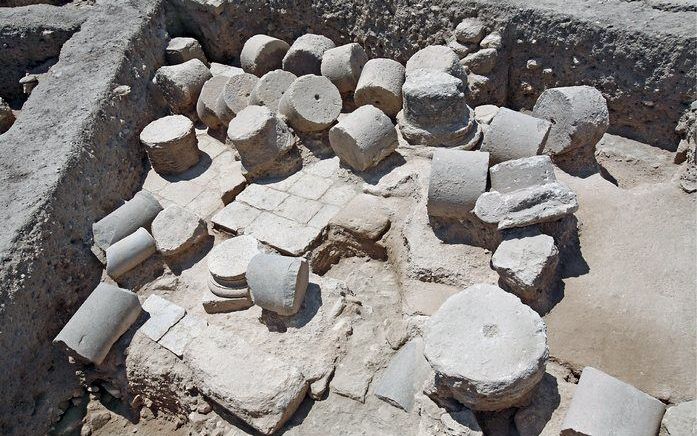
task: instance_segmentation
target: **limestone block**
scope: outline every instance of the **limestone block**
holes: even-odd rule
[[[297,78],[295,74],[280,69],[268,72],[261,77],[254,87],[250,96],[250,104],[253,105],[265,106],[275,112],[278,110],[278,105],[282,96]]]
[[[208,259],[208,266],[209,272],[212,277],[218,284],[231,287],[246,286],[246,273],[249,263],[253,257],[261,252],[259,242],[253,237],[246,235],[241,235],[224,241],[213,248],[209,254]],[[224,297],[229,295],[219,295]]]
[[[342,100],[338,89],[325,76],[305,75],[294,81],[280,100],[278,110],[292,128],[297,131],[310,133],[324,130],[330,127],[336,120],[341,112]]]
[[[193,111],[204,83],[213,76],[206,65],[198,59],[192,59],[183,63],[161,67],[156,71],[153,82],[161,92],[173,112],[178,113],[187,113]]]
[[[388,116],[379,109],[371,105],[365,105],[358,108],[331,128],[329,132],[330,146],[343,163],[347,164],[357,171],[364,171],[377,164],[396,150],[398,143],[398,137],[394,125]]]
[[[309,281],[309,267],[305,258],[289,257],[273,254],[259,253],[252,258],[247,268],[246,277],[254,303],[264,309],[272,311],[285,316],[289,316],[297,313],[302,304]]]
[[[391,59],[381,58],[375,58],[367,61],[363,67],[361,74],[355,89],[354,98],[356,104],[360,106],[365,105],[372,105],[376,107],[392,118],[402,109],[402,89],[405,79],[405,68],[398,62]]]
[[[15,120],[15,117],[10,106],[5,102],[5,100],[0,97],[0,134],[4,133],[11,127]]]
[[[477,151],[470,151],[439,149],[434,152],[428,190],[427,210],[430,216],[460,218],[469,216],[476,203],[477,199],[486,191],[488,170],[489,153]]]
[[[482,40],[485,30],[483,23],[479,20],[475,18],[466,18],[459,23],[455,29],[454,33],[458,42],[465,43],[477,44]]]
[[[693,436],[697,434],[697,421],[696,417],[697,409],[697,402],[693,400],[668,407],[668,408],[662,420],[659,436]]]
[[[146,299],[142,306],[143,310],[149,314],[147,321],[139,328],[139,332],[144,334],[154,341],[159,341],[171,327],[175,325],[179,320],[183,318],[186,313],[185,309],[155,294]]]
[[[540,96],[534,106],[532,115],[553,122],[544,149],[545,154],[555,155],[562,154],[574,149],[594,147],[606,131],[609,125],[609,114],[606,101],[600,91],[590,86],[573,86],[547,89]]]
[[[106,271],[109,276],[116,279],[128,271],[132,269],[147,259],[156,252],[156,246],[155,241],[148,231],[141,227],[131,234],[108,247],[106,251]]]
[[[423,354],[424,346],[422,338],[415,338],[404,345],[392,359],[375,386],[374,393],[377,397],[408,412],[412,410],[415,400],[415,395],[421,391],[426,380],[430,373],[430,367]]]
[[[213,76],[222,76],[231,77],[237,75],[243,74],[244,70],[241,68],[223,64],[214,62],[210,63],[210,71]]]
[[[496,31],[494,31],[482,39],[479,45],[482,48],[493,48],[498,50],[502,48],[502,37],[500,33]]]
[[[256,76],[260,77],[269,72],[281,68],[283,58],[290,47],[286,41],[266,35],[254,35],[245,42],[240,55],[240,64],[243,70]]]
[[[524,404],[543,376],[548,355],[545,324],[538,314],[520,302],[517,297],[493,285],[476,284],[450,297],[426,323],[424,339],[424,354],[436,374],[425,391],[433,398],[446,399],[453,398],[473,410],[494,411]]]
[[[665,409],[665,405],[658,400],[650,396],[630,385],[591,367],[585,367],[582,373],[573,398],[563,422],[561,432],[562,436],[581,434],[595,435],[600,434],[610,434],[620,436],[654,436],[658,432]]]
[[[248,73],[243,73],[229,78],[216,102],[216,113],[222,124],[226,127],[233,118],[249,104],[251,93],[254,87],[258,81],[258,77]]]
[[[283,59],[283,69],[292,73],[299,77],[307,74],[320,75],[322,58],[325,51],[335,47],[335,43],[325,36],[314,34],[305,34],[296,39],[293,43]]]
[[[197,59],[207,65],[207,59],[200,44],[196,39],[188,37],[175,37],[170,40],[165,51],[165,58],[168,64],[172,65],[186,62],[193,59]]]
[[[481,75],[489,75],[495,66],[498,55],[498,51],[493,48],[487,48],[485,49],[481,49],[466,56],[461,60],[461,64],[468,68],[473,73]]]
[[[490,128],[484,137],[480,150],[490,152],[492,165],[509,160],[533,156],[541,153],[547,139],[551,124],[547,121],[505,108],[500,108],[497,112],[490,124]]]
[[[199,151],[193,123],[190,119],[183,115],[170,115],[154,121],[147,125],[140,134],[140,141],[144,146],[153,169],[160,175],[181,173],[198,163],[199,157]]]
[[[506,161],[491,167],[490,172],[491,190],[503,193],[507,193],[526,188],[535,186],[539,186],[557,181],[552,162],[549,156],[545,155],[536,156]]]
[[[329,225],[338,226],[359,237],[375,241],[381,238],[390,227],[390,218],[381,205],[382,199],[368,194],[358,194],[338,212],[329,222]]]
[[[223,313],[228,313],[248,309],[253,305],[248,288],[244,287],[238,288],[231,288],[222,286],[213,279],[209,277],[208,284],[208,291],[203,290],[202,305],[205,312],[210,314]],[[237,291],[237,295],[233,295],[232,291]],[[224,292],[227,296],[221,296]]]
[[[214,130],[222,128],[224,126],[217,112],[217,103],[230,77],[223,75],[215,75],[205,82],[203,86],[196,105],[196,111],[199,118],[207,127]]]
[[[247,181],[243,174],[242,165],[241,161],[234,161],[227,165],[221,168],[218,180],[222,200],[225,205],[229,204],[235,199],[237,195],[243,191],[247,184]]]
[[[407,78],[416,71],[422,69],[433,70],[446,73],[459,79],[462,81],[463,87],[467,87],[467,75],[465,70],[461,64],[458,55],[449,47],[442,45],[432,45],[418,51],[407,61],[405,71]]]
[[[187,313],[183,318],[168,330],[165,335],[157,342],[162,346],[181,358],[185,349],[189,343],[199,337],[205,330],[208,325],[206,320],[198,316]]]
[[[137,295],[131,291],[104,283],[100,283],[75,313],[55,338],[53,342],[71,350],[79,356],[95,364],[100,365],[113,345],[124,332],[133,324],[140,314],[141,308]]]
[[[499,107],[494,105],[481,105],[474,108],[475,117],[476,121],[482,124],[490,124],[493,119],[499,110]]]
[[[243,232],[245,227],[249,226],[261,213],[263,211],[238,201],[234,201],[218,212],[210,219],[214,226],[214,227],[220,229],[236,234]]]
[[[363,47],[356,43],[347,44],[326,50],[323,55],[321,65],[321,74],[329,79],[337,88],[341,94],[348,94],[355,90],[363,68],[368,59]]]
[[[172,256],[184,253],[207,235],[206,225],[198,216],[184,208],[177,205],[172,205],[162,210],[152,222],[152,234],[156,242],[158,251],[165,256]]]

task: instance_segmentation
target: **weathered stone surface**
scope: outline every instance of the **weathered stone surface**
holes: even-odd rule
[[[365,105],[358,108],[330,129],[329,134],[330,145],[341,161],[347,164],[357,171],[364,171],[376,165],[382,160],[396,150],[398,143],[398,137],[394,125],[388,116],[379,109],[371,105]]]
[[[563,422],[561,432],[562,436],[581,434],[608,434],[632,436],[654,436],[658,432],[665,409],[665,405],[658,400],[648,395],[632,386],[602,372],[592,367],[586,366],[582,373],[573,398]]]
[[[491,48],[498,49],[502,48],[502,38],[500,32],[494,31],[482,39],[479,45],[482,48]]]
[[[544,91],[539,97],[533,109],[533,116],[551,121],[552,124],[544,150],[546,154],[555,155],[562,154],[578,148],[593,148],[609,127],[609,114],[606,100],[598,89],[588,86],[573,86],[571,87],[551,88]]]
[[[53,342],[71,350],[79,356],[95,364],[100,365],[113,345],[124,332],[133,324],[140,314],[141,308],[137,295],[129,290],[123,289],[104,283],[100,283],[71,318],[55,338]]]
[[[230,77],[244,73],[244,70],[241,68],[223,64],[214,62],[210,63],[210,71],[213,76],[221,76]]]
[[[265,185],[257,184],[250,184],[236,199],[258,209],[267,210],[273,210],[279,206],[288,196],[288,193],[271,188]]]
[[[294,130],[302,132],[315,132],[327,129],[339,116],[342,106],[342,100],[338,89],[325,76],[305,75],[294,81],[280,100],[278,110]]]
[[[249,105],[251,92],[258,81],[258,77],[248,73],[231,76],[223,88],[223,90],[216,101],[215,112],[223,125],[227,126],[234,117],[241,111]]]
[[[465,57],[474,50],[478,47],[474,44],[463,44],[459,42],[455,39],[451,39],[446,41],[446,45],[456,53],[461,59]]]
[[[216,228],[220,228],[236,234],[252,223],[261,213],[261,211],[244,203],[234,201],[218,212],[210,219]]]
[[[383,111],[387,115],[393,119],[402,108],[402,86],[405,80],[405,68],[398,62],[391,59],[383,58],[375,58],[367,61],[363,67],[362,71],[354,92],[354,100],[357,105],[372,105]]]
[[[662,183],[669,181],[675,175],[675,166],[673,162],[673,154],[669,151],[650,145],[631,140],[617,135],[605,134],[596,145],[596,150],[594,156],[599,166],[602,175],[620,188],[627,189],[640,185]]]
[[[152,223],[152,234],[155,240],[159,252],[166,256],[172,256],[184,253],[186,251],[207,235],[206,225],[197,215],[178,205],[167,206],[162,212],[160,212]]]
[[[156,120],[147,125],[140,134],[140,141],[144,146],[153,169],[160,175],[181,173],[193,166],[199,161],[199,151],[193,123],[190,119],[183,115],[171,115]]]
[[[329,221],[329,225],[338,226],[359,237],[377,241],[389,228],[390,224],[390,218],[381,205],[381,199],[372,195],[360,194],[355,197]]]
[[[420,418],[417,435],[420,436],[483,436],[484,434],[473,412],[469,409],[464,407],[458,410],[447,410],[439,406],[427,397],[420,398],[421,407],[419,412]]]
[[[263,75],[256,84],[253,89],[250,96],[250,104],[254,105],[265,106],[275,112],[278,110],[278,105],[282,96],[290,86],[297,78],[296,75],[290,72],[278,69],[269,72]]]
[[[407,60],[405,70],[408,81],[409,76],[418,70],[422,69],[438,71],[451,75],[461,80],[464,88],[467,84],[467,75],[457,55],[451,48],[441,45],[430,45],[418,51]]]
[[[305,34],[295,40],[286,54],[283,59],[283,69],[292,73],[299,77],[308,74],[321,75],[321,64],[324,52],[327,50],[335,47],[335,43],[331,40],[323,35],[311,34]]]
[[[408,412],[412,409],[415,399],[415,395],[421,391],[426,380],[430,373],[430,367],[423,354],[424,346],[422,338],[415,338],[402,347],[392,359],[375,386],[374,393],[377,397]]]
[[[208,324],[206,320],[198,316],[188,313],[165,333],[165,335],[157,342],[162,346],[181,358],[185,349],[191,341],[195,339],[204,332]]]
[[[138,330],[154,341],[159,341],[169,330],[173,326],[187,313],[185,309],[157,295],[151,295],[142,305],[143,310],[149,314],[149,318]]]
[[[290,46],[285,41],[266,35],[257,34],[248,39],[243,46],[240,56],[240,64],[245,71],[259,77],[271,71],[281,68],[283,59]]]
[[[470,215],[478,199],[486,190],[489,159],[489,153],[477,151],[447,150],[438,149],[434,152],[433,156],[431,173],[429,182],[427,206],[429,215],[441,217],[449,217],[460,218]]]
[[[0,134],[4,133],[11,127],[15,120],[15,116],[10,107],[1,96],[0,99]]]
[[[459,23],[455,29],[454,33],[458,41],[462,43],[468,43],[477,44],[482,40],[485,30],[483,23],[479,20],[475,18],[466,18]]]
[[[427,389],[428,394],[434,398],[448,399],[452,398],[475,410],[500,410],[525,403],[543,376],[548,355],[545,324],[537,313],[522,304],[518,298],[493,285],[480,284],[471,286],[449,298],[426,323],[424,340],[425,346],[424,355],[435,372],[434,377]],[[465,355],[461,350],[469,350]]]
[[[660,429],[659,436],[692,436],[697,434],[697,421],[696,417],[697,405],[696,401],[693,400],[668,407],[662,420]]]
[[[485,105],[476,106],[474,109],[475,120],[481,124],[490,124],[496,114],[499,110],[499,106],[485,104]]]
[[[419,315],[432,316],[449,297],[460,291],[457,287],[437,283],[414,280],[406,280],[402,285],[403,292],[402,297],[402,310],[405,315]]]
[[[301,306],[308,286],[309,278],[309,267],[307,261],[302,258],[289,257],[273,254],[259,253],[252,258],[247,269],[246,276],[252,298],[255,304],[265,309],[287,316],[297,313]]]
[[[491,73],[495,66],[498,55],[498,50],[491,48],[485,48],[469,54],[461,60],[461,64],[468,68],[473,73],[481,75],[486,75]]]
[[[353,92],[355,89],[363,68],[368,58],[362,46],[356,43],[350,43],[338,47],[327,49],[322,56],[321,69],[321,74],[329,79],[337,88],[341,94],[347,94]]]
[[[543,185],[549,183],[557,182],[553,165],[549,156],[543,155],[530,157],[506,161],[493,166],[490,169],[491,190],[506,193],[515,191],[519,189]]]
[[[188,37],[175,37],[170,40],[165,51],[165,57],[167,62],[171,65],[183,63],[193,59],[197,59],[207,65],[207,59],[200,44],[196,39]]]
[[[239,296],[227,296],[223,297],[219,295],[221,287],[226,293],[232,290],[229,288],[223,288],[216,282],[209,278],[208,291],[203,290],[202,305],[205,311],[210,314],[223,313],[228,313],[247,309],[253,305],[252,301],[247,288],[238,288],[237,291],[244,294]]]
[[[145,229],[141,227],[131,234],[108,247],[106,251],[106,271],[109,276],[115,279],[132,269],[147,259],[156,252],[156,246],[155,241],[151,235]]]
[[[218,181],[221,194],[221,198],[224,204],[229,204],[235,199],[237,195],[243,191],[247,184],[247,181],[243,174],[242,163],[239,161],[233,161],[221,168]]]
[[[192,59],[180,64],[160,67],[155,74],[153,82],[159,89],[172,110],[176,113],[185,113],[193,111],[204,83],[212,76],[207,66],[200,59]]]
[[[260,253],[260,249],[259,242],[253,237],[246,235],[241,235],[224,241],[214,247],[209,254],[208,259],[208,268],[209,272],[215,281],[222,285],[231,286],[242,286],[246,285],[246,280],[245,275],[249,262],[256,254]]]
[[[533,156],[541,153],[546,141],[551,125],[548,121],[505,108],[500,108],[491,122],[482,142],[481,150],[491,153],[491,165],[509,160]]]
[[[220,129],[224,126],[218,115],[217,108],[217,102],[231,76],[223,75],[218,75],[214,74],[213,77],[205,82],[201,90],[196,106],[196,111],[199,118],[203,123],[211,129]]]

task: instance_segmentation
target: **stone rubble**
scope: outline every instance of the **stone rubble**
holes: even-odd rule
[[[478,198],[486,191],[488,170],[490,155],[486,152],[439,149],[434,152],[428,188],[427,208],[429,215],[438,217],[463,218],[471,215]]]
[[[298,312],[305,296],[309,281],[309,267],[307,262],[304,258],[290,257],[274,254],[258,253],[251,259],[247,268],[246,276],[253,302],[264,309],[286,316],[291,316]]]
[[[375,58],[367,61],[363,67],[362,71],[354,92],[354,100],[357,106],[369,105],[375,106],[391,118],[395,117],[402,107],[402,89],[405,79],[405,68],[398,62],[391,59],[381,58]]]
[[[177,205],[171,205],[162,210],[152,222],[152,235],[155,239],[158,251],[163,255],[169,257],[183,254],[207,235],[206,227],[204,223],[197,215],[182,207]]]
[[[659,436],[691,436],[697,434],[697,404],[695,399],[668,407],[662,420],[660,429]]]
[[[368,59],[363,47],[356,43],[350,43],[344,45],[329,49],[325,51],[322,57],[321,68],[321,74],[329,79],[337,88],[342,95],[350,95],[355,90],[363,68]]]
[[[467,54],[460,62],[473,73],[485,76],[490,73],[491,73],[495,66],[498,56],[498,51],[493,48],[484,48],[472,53]]]
[[[243,74],[244,70],[241,68],[224,64],[213,62],[211,62],[210,67],[210,71],[213,76],[224,76],[229,78],[238,75]]]
[[[187,37],[175,37],[170,40],[165,51],[165,58],[168,64],[173,65],[183,63],[196,58],[205,64],[208,64],[205,54],[200,44],[196,39]]]
[[[206,81],[203,86],[199,95],[196,106],[196,113],[199,118],[209,129],[214,130],[222,129],[224,126],[217,111],[218,100],[231,77],[224,75],[218,75],[214,74],[212,78]]]
[[[475,18],[466,18],[459,23],[455,29],[454,33],[458,41],[464,44],[476,44],[480,42],[484,36],[485,28],[482,22]]]
[[[174,113],[185,113],[193,112],[200,93],[204,83],[212,77],[209,69],[200,59],[192,59],[179,64],[161,67],[156,71],[153,82],[160,91]]]
[[[298,77],[291,85],[281,99],[278,106],[278,112],[295,131],[311,133],[326,130],[335,122],[341,112],[342,104],[342,99],[339,91],[330,80],[323,76],[306,75]]]
[[[422,338],[415,338],[402,347],[392,359],[376,384],[374,392],[377,397],[407,412],[411,410],[415,402],[415,396],[422,390],[423,385],[430,373],[430,367],[423,354],[424,346]]]
[[[283,59],[282,65],[283,69],[292,73],[299,77],[305,75],[320,75],[322,59],[325,52],[330,49],[336,47],[334,42],[328,38],[322,35],[312,34],[305,34],[296,39],[290,47]]]
[[[182,115],[170,115],[151,122],[141,131],[140,140],[145,149],[152,167],[158,174],[165,175],[182,173],[199,162],[199,151],[193,123],[190,119]]]
[[[216,101],[215,112],[223,126],[227,126],[235,116],[250,104],[250,100],[251,92],[259,79],[256,75],[245,73],[230,77]]]
[[[156,252],[157,248],[154,238],[144,228],[140,227],[136,231],[108,247],[106,251],[106,271],[109,276],[116,279],[143,262]]]
[[[15,120],[14,114],[8,103],[0,96],[0,134],[6,132],[13,124]]]
[[[279,103],[283,95],[294,81],[298,78],[296,75],[287,71],[278,69],[268,72],[261,77],[252,90],[250,97],[250,104],[268,107],[272,111],[277,112]]]
[[[281,68],[283,59],[290,47],[285,41],[266,35],[257,34],[248,39],[243,46],[240,56],[240,63],[244,71],[260,77],[271,71]]]
[[[541,153],[546,141],[552,124],[547,121],[505,108],[500,108],[491,121],[482,142],[481,149],[490,153],[491,165],[510,160],[533,156]]]

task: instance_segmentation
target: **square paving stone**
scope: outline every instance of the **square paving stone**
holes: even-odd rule
[[[313,200],[319,199],[328,189],[333,184],[332,180],[310,174],[304,174],[288,191],[289,193]]]
[[[236,201],[226,206],[214,215],[211,220],[216,228],[221,228],[236,234],[244,233],[245,228],[251,224],[261,213],[261,211],[246,204]]]
[[[288,194],[275,190],[263,185],[253,184],[249,186],[238,195],[236,201],[241,201],[256,208],[266,210],[275,210],[288,196]]]
[[[157,295],[151,295],[142,305],[143,310],[149,313],[149,319],[141,326],[139,330],[150,338],[155,341],[159,341],[171,327],[175,325],[186,313],[185,309]]]
[[[323,204],[317,201],[307,199],[293,195],[290,195],[278,208],[274,210],[275,214],[285,218],[291,219],[302,224],[307,224],[314,215],[322,208]]]
[[[291,220],[276,215],[269,212],[263,212],[252,224],[245,229],[245,234],[250,234],[260,241],[269,245],[287,254],[296,256],[305,252],[314,241],[318,238],[321,233],[321,229],[303,225]]]

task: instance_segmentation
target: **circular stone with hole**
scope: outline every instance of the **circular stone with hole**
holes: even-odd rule
[[[296,75],[290,72],[278,69],[267,73],[261,77],[254,87],[250,96],[250,104],[253,105],[265,106],[275,112],[278,110],[278,105],[283,95],[294,81],[298,78]]]
[[[280,100],[278,111],[287,121],[292,128],[301,132],[317,132],[329,128],[336,120],[341,112],[342,100],[339,91],[329,79],[323,76],[305,75],[294,81]]]
[[[193,122],[184,115],[171,115],[156,120],[147,125],[140,134],[140,141],[144,146],[153,169],[159,174],[178,174],[195,165],[199,159],[199,152]]]

